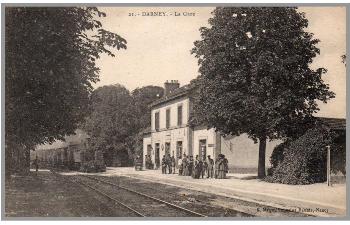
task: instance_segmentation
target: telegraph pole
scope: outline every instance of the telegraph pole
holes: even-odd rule
[[[328,144],[327,149],[327,186],[330,186],[331,185],[330,181],[331,177],[330,170],[330,147]]]

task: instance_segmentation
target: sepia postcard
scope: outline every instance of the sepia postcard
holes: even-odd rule
[[[244,220],[248,218],[293,219],[347,218],[346,145],[346,21],[348,5],[221,5],[110,5],[96,4],[58,5],[2,4],[2,86],[3,90],[2,195],[2,220],[50,220],[76,218],[80,220],[107,218],[115,220],[143,217],[170,219],[182,218],[193,219],[224,218]]]

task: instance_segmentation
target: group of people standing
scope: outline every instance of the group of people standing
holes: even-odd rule
[[[191,176],[195,179],[204,178],[205,175],[208,178],[213,178],[214,172],[214,161],[209,155],[206,159],[205,155],[201,160],[197,154],[194,161],[193,156],[191,156],[187,157],[185,153],[182,158],[183,159],[179,158],[178,162],[179,170],[179,175],[186,176]]]
[[[191,176],[195,179],[204,178],[204,177],[208,178],[225,179],[228,171],[228,161],[223,154],[219,154],[217,159],[214,161],[209,154],[206,158],[204,155],[202,159],[197,155],[194,160],[192,156],[187,157],[185,153],[182,158],[180,156],[178,160],[179,176]]]
[[[197,154],[194,160],[192,156],[188,156],[184,153],[183,156],[178,158],[177,164],[178,172],[179,176],[191,176],[195,179],[204,178],[208,178],[225,179],[228,172],[228,161],[224,154],[219,154],[215,161],[211,157],[209,154],[207,157],[200,158]],[[170,156],[170,154],[165,154],[167,155],[163,155],[161,162],[162,174],[176,174],[176,161],[174,156]],[[151,159],[151,155],[145,155],[145,163],[146,169],[153,169],[154,166]]]
[[[228,172],[228,161],[224,154],[219,154],[215,162],[215,178],[220,179],[225,179]]]
[[[168,155],[163,155],[161,166],[162,166],[162,173],[165,174],[167,173],[167,170],[169,174],[175,174],[176,163],[175,158],[176,157],[172,156],[170,158],[170,154],[166,154]]]

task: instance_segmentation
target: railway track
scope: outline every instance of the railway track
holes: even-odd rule
[[[123,182],[119,179],[105,178],[98,177],[91,175],[77,175],[69,177],[51,171],[62,179],[68,180],[95,192],[97,198],[108,199],[112,206],[109,208],[115,210],[115,213],[122,213],[129,217],[218,217],[246,217],[257,216],[252,209],[264,207],[271,210],[273,216],[295,216],[299,217],[310,216],[302,213],[293,212],[286,209],[272,207],[251,203],[247,205],[243,202],[232,202],[230,207],[225,207],[208,205],[206,196],[199,198],[199,201],[191,196],[187,197],[184,195],[176,195],[172,192],[170,192],[156,186],[148,186],[143,183],[139,185],[133,182]],[[242,207],[237,211],[236,204],[238,204]],[[266,216],[264,214],[259,216]]]
[[[136,216],[143,217],[207,217],[206,215],[193,211],[172,203],[131,189],[111,182],[93,177],[87,176],[78,176],[74,178],[74,182],[78,183],[83,186],[87,187],[92,190],[101,195],[133,212]]]
[[[251,207],[255,207],[269,211],[271,216],[281,216],[304,217],[309,217],[313,215],[303,213],[299,213],[294,211],[287,208],[281,208],[274,206],[270,206],[259,203],[252,203],[248,202],[232,197],[228,197],[224,200],[230,201],[232,200],[241,206],[241,209],[237,209],[236,207],[225,207],[218,211],[218,206],[216,206],[212,209],[209,209],[209,207],[204,199],[203,203],[200,198],[198,203],[196,199],[192,198],[193,202],[191,201],[186,207],[192,209],[195,203],[195,208],[201,213],[207,214],[207,217],[217,217],[218,215],[226,217],[234,217],[238,216],[243,217],[247,217],[258,216],[243,206],[255,205]],[[185,195],[177,195],[173,192],[167,191],[162,188],[157,188],[153,184],[153,186],[143,183],[139,186],[134,184],[133,190],[138,191],[146,192],[154,195],[163,196],[167,196],[167,200],[169,196],[172,196],[170,201],[174,202],[176,204],[181,201],[188,202],[188,197]],[[88,175],[90,179],[101,180],[101,179],[106,182],[112,183],[116,185],[126,187],[131,185],[127,182],[125,183],[120,181],[120,179],[114,180],[110,177],[103,178],[99,179],[94,176],[91,177]],[[127,179],[140,180],[137,178],[128,177]],[[197,207],[199,203],[200,207]],[[244,209],[242,211],[242,205]],[[224,211],[226,213],[221,213]],[[206,207],[203,209],[202,207]]]
[[[58,178],[67,182],[76,184],[80,187],[81,186],[83,186],[91,190],[93,190],[98,198],[107,199],[112,203],[109,207],[107,204],[108,210],[110,210],[110,216],[115,215],[119,215],[123,217],[134,217],[132,216],[141,217],[146,217],[143,214],[135,210],[134,210],[121,202],[119,200],[112,197],[105,193],[90,185],[81,182],[75,179],[64,176],[60,174],[53,170],[50,170],[52,174],[53,174]],[[127,207],[128,211],[124,212],[121,210],[125,209]],[[119,211],[118,213],[114,213],[117,211]],[[115,211],[113,214],[113,210],[115,210]]]

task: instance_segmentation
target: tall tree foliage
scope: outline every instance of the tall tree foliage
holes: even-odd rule
[[[93,89],[91,83],[98,81],[99,70],[95,62],[103,52],[114,57],[113,48],[126,49],[126,40],[116,34],[103,29],[98,18],[107,16],[96,8],[88,7],[45,8],[7,7],[5,11],[5,68],[6,74],[5,78],[6,146],[7,159],[11,160],[14,156],[15,149],[18,155],[23,154],[19,151],[24,148],[27,156],[30,149],[39,144],[50,143],[57,139],[63,139],[65,135],[73,134],[78,125],[86,115],[90,95]]]
[[[150,110],[147,105],[163,95],[163,91],[162,87],[150,86],[135,89],[131,94],[123,85],[116,84],[116,85],[103,86],[94,91],[91,98],[92,103],[91,108],[91,113],[87,118],[85,128],[90,135],[91,151],[103,151],[107,165],[114,165],[116,161],[120,162],[122,157],[128,157],[131,163],[136,150],[142,148],[142,131],[150,125]]]
[[[146,86],[139,88],[137,88],[132,92],[133,102],[136,111],[135,112],[137,119],[137,124],[135,128],[135,133],[129,140],[129,145],[133,150],[133,154],[136,154],[142,156],[143,146],[143,137],[144,131],[150,127],[151,121],[151,109],[149,108],[149,104],[158,99],[162,97],[164,93],[164,89],[162,87],[154,86]]]
[[[309,66],[320,51],[316,45],[320,40],[313,38],[313,34],[305,31],[309,24],[304,13],[297,12],[296,8],[283,7],[273,8],[260,7],[238,8],[219,7],[212,12],[213,16],[209,21],[210,27],[201,27],[201,40],[195,42],[192,52],[198,59],[200,69],[198,97],[195,102],[194,108],[197,119],[225,134],[239,135],[246,132],[255,142],[259,141],[258,177],[265,177],[265,161],[266,141],[278,138],[297,136],[305,130],[305,125],[313,120],[313,114],[319,110],[317,100],[325,103],[335,95],[324,82],[321,77],[327,72],[325,68],[311,69]]]
[[[129,91],[122,85],[117,84],[115,85],[104,86],[96,89],[91,96],[92,106],[91,105],[92,111],[85,124],[85,129],[90,136],[90,142],[91,150],[96,151],[102,151],[106,160],[108,165],[114,163],[116,155],[128,155],[128,151],[127,138],[133,135],[133,128],[136,124],[135,108],[132,104],[132,98]]]

